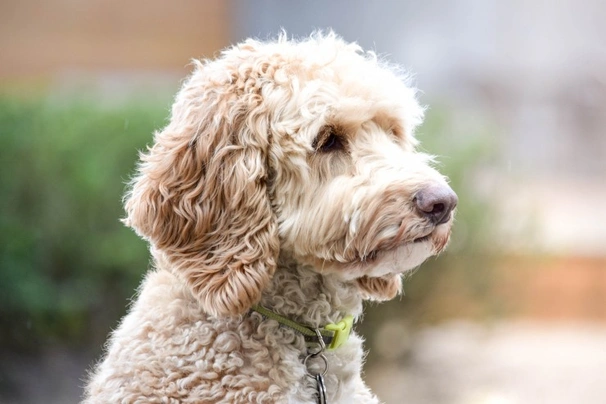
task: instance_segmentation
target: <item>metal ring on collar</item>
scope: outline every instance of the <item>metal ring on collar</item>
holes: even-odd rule
[[[313,379],[316,379],[316,375],[309,372],[309,370],[307,367],[307,362],[309,358],[314,358],[319,357],[323,359],[324,363],[324,369],[320,374],[323,376],[325,376],[328,370],[329,365],[328,362],[327,358],[322,353],[319,353],[315,354],[310,354],[306,356],[303,362],[304,367],[305,365],[307,376]]]

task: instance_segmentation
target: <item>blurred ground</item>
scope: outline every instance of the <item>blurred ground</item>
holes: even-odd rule
[[[429,327],[401,339],[400,360],[380,361],[366,370],[366,382],[386,403],[447,404],[514,404],[531,403],[568,404],[573,403],[594,404],[606,402],[606,325],[578,324],[544,325],[527,322],[501,322],[486,326],[468,322],[450,322],[439,326]],[[401,330],[400,335],[406,336],[405,330]]]
[[[33,355],[15,354],[4,350],[0,351],[2,358],[0,362],[0,385],[2,389],[0,396],[0,404],[36,404],[40,403],[53,404],[79,403],[86,370],[92,365],[93,361],[90,355],[68,347],[56,348],[45,347],[40,353]]]
[[[371,354],[378,358],[366,369],[365,380],[386,404],[412,403],[417,404],[565,404],[574,403],[593,404],[604,403],[606,394],[606,326],[588,323],[546,324],[519,321],[499,322],[487,325],[463,321],[453,321],[437,326],[429,326],[413,332],[400,324],[387,323],[378,330],[382,340]],[[61,404],[78,402],[81,391],[83,372],[90,364],[90,358],[70,350],[46,352],[35,358],[26,359],[22,356],[12,356],[5,354],[2,369],[2,383],[12,382],[13,390],[9,397],[0,397],[0,404],[27,404],[32,403]]]

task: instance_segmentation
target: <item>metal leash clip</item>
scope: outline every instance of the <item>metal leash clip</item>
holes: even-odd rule
[[[303,363],[306,369],[307,376],[316,381],[318,400],[317,399],[318,404],[326,404],[326,389],[324,381],[324,377],[328,370],[329,365],[327,359],[323,353],[325,351],[326,347],[325,343],[319,330],[315,328],[316,335],[318,336],[319,346],[319,351],[310,353],[305,357]],[[324,371],[314,374],[310,372],[307,366],[307,363],[310,358],[317,358],[317,357],[321,358],[324,363]]]

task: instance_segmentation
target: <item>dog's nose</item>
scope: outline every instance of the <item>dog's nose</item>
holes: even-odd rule
[[[435,185],[431,185],[417,192],[414,198],[414,201],[420,214],[431,220],[434,224],[438,225],[446,222],[450,219],[450,215],[456,206],[458,201],[458,197],[448,185],[436,184]]]

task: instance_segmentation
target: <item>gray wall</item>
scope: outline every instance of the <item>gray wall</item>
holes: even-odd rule
[[[582,1],[564,0],[557,2],[519,0],[457,1],[368,1],[356,0],[318,1],[239,0],[234,3],[234,41],[250,36],[265,38],[285,28],[290,35],[305,36],[314,29],[331,27],[346,39],[383,54],[414,72],[425,103],[439,106],[459,115],[463,131],[481,122],[488,122],[497,129],[492,134],[501,151],[501,168],[512,174],[542,180],[557,178],[605,180],[606,176],[606,31],[606,2],[593,0]]]

